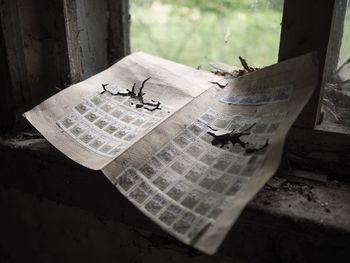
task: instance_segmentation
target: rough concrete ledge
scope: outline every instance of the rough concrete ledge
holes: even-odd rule
[[[329,179],[324,182],[317,182],[279,173],[265,186],[243,212],[240,218],[229,234],[222,246],[219,253],[229,257],[242,259],[251,262],[330,262],[342,262],[346,258],[350,259],[349,251],[350,247],[350,187],[342,182]],[[151,236],[162,237],[163,243],[167,240],[181,247],[184,247],[165,233],[130,204],[101,173],[84,168],[65,157],[39,136],[35,139],[31,134],[30,138],[24,137],[2,141],[0,148],[0,157],[2,164],[0,183],[2,189],[15,189],[33,196],[38,200],[50,200],[63,205],[87,211],[101,220],[114,221],[144,230]]]

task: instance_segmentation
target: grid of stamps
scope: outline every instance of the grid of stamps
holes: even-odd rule
[[[226,133],[234,130],[241,131],[255,123],[250,132],[252,133],[241,139],[248,142],[251,147],[262,147],[276,130],[286,114],[267,115],[260,117],[228,116],[210,109],[187,127],[138,168],[131,167],[116,177],[115,183],[119,190],[141,210],[156,222],[171,233],[184,241],[191,240],[210,223],[214,221],[242,188],[254,175],[264,161],[266,148],[253,154],[247,154],[241,146],[229,144],[222,146],[215,146],[211,144],[213,137],[207,133],[215,129]]]
[[[282,102],[285,102],[289,100],[293,91],[293,85],[291,84],[268,88],[264,88],[261,93],[238,94],[232,92],[227,96],[222,99],[223,102],[230,104],[252,105],[267,104]]]
[[[107,92],[101,94],[96,92],[88,97],[83,99],[79,104],[74,107],[69,114],[58,121],[57,125],[70,135],[76,141],[83,146],[98,154],[115,157],[127,148],[141,136],[145,134],[148,129],[167,116],[174,110],[170,107],[162,104],[160,110],[150,111],[142,107],[138,107],[138,101],[127,96],[114,96]],[[118,90],[116,88],[110,90],[114,93]]]

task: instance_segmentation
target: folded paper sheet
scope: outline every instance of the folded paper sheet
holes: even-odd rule
[[[211,82],[223,81],[221,77],[148,55],[144,53],[134,53],[94,77],[72,86],[53,96],[25,114],[26,118],[57,148],[70,158],[87,167],[102,171],[116,188],[138,208],[166,231],[183,242],[209,254],[215,253],[217,249],[245,206],[276,171],[281,157],[284,139],[289,129],[309,99],[317,84],[317,62],[313,53],[265,68],[236,79],[225,79],[228,84],[223,90]]]

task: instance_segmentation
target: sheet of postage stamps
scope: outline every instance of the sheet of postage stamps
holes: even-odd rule
[[[289,100],[293,90],[293,84],[287,84],[274,87],[270,87],[262,89],[258,91],[241,93],[236,91],[229,94],[222,99],[222,101],[228,104],[245,105],[254,105],[269,104],[274,103],[285,102]]]
[[[188,242],[202,231],[206,226],[214,221],[241,189],[253,177],[255,172],[263,164],[267,143],[287,113],[250,117],[238,115],[226,115],[210,109],[189,125],[156,153],[144,162],[140,168],[130,167],[118,175],[115,182],[118,189],[142,211],[166,230],[183,241]]]
[[[128,96],[112,95],[120,89],[111,87],[109,92],[100,93],[96,92],[82,100],[79,104],[74,107],[68,115],[57,121],[57,125],[71,136],[77,142],[81,145],[98,154],[112,157],[116,156],[122,151],[126,149],[133,143],[142,136],[146,134],[149,129],[161,120],[172,113],[173,109],[169,106],[162,104],[159,109],[154,110],[139,106],[138,101]]]
[[[86,87],[81,83],[64,90],[25,114],[28,120],[57,148],[69,157],[81,164],[92,169],[101,170],[127,199],[166,231],[180,240],[210,254],[214,253],[245,206],[275,172],[278,167],[286,134],[308,101],[319,81],[316,54],[309,54],[267,67],[247,75],[225,87],[209,86],[220,77],[168,61],[139,53],[134,53],[93,78],[86,80]],[[147,77],[140,86],[136,85],[129,89],[111,84],[102,85],[102,91],[95,83],[115,83],[118,76],[118,83],[129,83]],[[146,81],[152,77],[153,90],[144,99],[142,90]],[[164,99],[171,106],[152,100],[157,98]]]

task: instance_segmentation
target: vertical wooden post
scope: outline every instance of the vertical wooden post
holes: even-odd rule
[[[69,66],[70,70],[70,83],[76,83],[80,81],[83,74],[81,59],[81,54],[79,46],[79,42],[78,38],[80,31],[78,30],[77,11],[77,5],[76,0],[63,0],[64,15],[66,35],[67,46]]]
[[[323,82],[327,81],[331,74],[337,69],[339,60],[340,51],[343,39],[344,27],[346,12],[348,6],[348,0],[336,0],[335,3],[332,21],[329,41],[325,63],[325,66],[323,74],[324,75]]]
[[[312,0],[307,1],[299,0],[285,0],[283,16],[279,54],[279,62],[312,51],[317,51],[319,60],[320,72],[319,88],[316,90],[311,99],[299,117],[295,125],[307,128],[313,128],[318,123],[321,103],[323,95],[323,90],[322,85],[326,62],[327,52],[330,42],[331,31],[341,25],[344,21],[345,9],[343,15],[339,9],[339,5],[343,4],[348,0],[326,0],[322,1]],[[332,42],[332,46],[338,46],[339,43]],[[338,40],[332,41],[341,41],[338,35]]]
[[[10,79],[10,71],[9,73],[7,54],[4,40],[3,35],[2,27],[0,25],[0,76],[1,83],[0,90],[0,132],[6,131],[11,128],[14,124],[15,115],[14,114],[14,107],[13,92]],[[0,24],[2,25],[1,17],[0,19]]]
[[[8,56],[8,60],[17,108],[27,109],[53,94],[57,91],[55,87],[60,87],[65,86],[68,80],[69,69],[64,22],[63,17],[63,8],[61,0],[2,0],[2,9],[1,16],[3,20],[4,38]]]
[[[9,74],[11,82],[8,87],[4,85],[0,101],[2,110],[8,110],[15,111],[19,114],[57,92],[58,88],[63,88],[71,84],[87,78],[105,69],[110,65],[129,53],[129,0],[116,1],[112,0],[16,0],[0,0],[1,41],[0,46],[1,71],[2,79],[6,79],[5,75]],[[7,104],[13,97],[13,103]],[[7,92],[12,95],[4,97]]]
[[[110,64],[115,62],[130,53],[130,27],[129,0],[121,0],[119,1],[109,0],[108,5],[110,14],[109,18],[108,51],[108,60]]]
[[[18,9],[16,0],[13,1],[9,0],[1,0],[0,12],[1,18],[1,22],[2,32],[4,40],[4,48],[5,46],[8,61],[7,61],[11,79],[12,87],[12,92],[14,100],[15,106],[18,107],[27,103],[31,102],[31,94],[29,84],[27,77],[27,69],[25,61],[25,50],[23,44],[22,34],[20,24]]]
[[[67,40],[69,57],[71,72],[71,78],[73,82],[85,79],[105,69],[112,64],[129,53],[129,0],[123,0],[118,1],[110,0],[102,0],[98,1],[92,0],[64,0],[65,19],[67,35]]]

